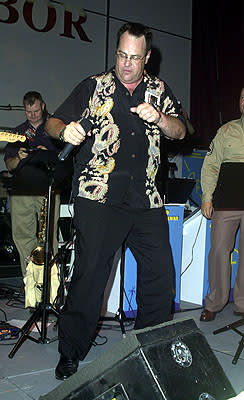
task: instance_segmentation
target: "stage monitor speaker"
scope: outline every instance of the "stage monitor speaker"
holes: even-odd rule
[[[76,399],[85,400],[194,400],[226,400],[236,395],[231,385],[202,333],[197,327],[193,319],[184,319],[170,322],[130,333],[120,342],[110,350],[86,367],[79,370],[67,380],[47,395],[39,397],[42,400],[72,400]]]

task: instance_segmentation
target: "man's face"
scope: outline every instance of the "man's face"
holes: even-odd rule
[[[244,87],[241,92],[240,99],[240,110],[242,115],[244,115]]]
[[[29,122],[35,127],[36,127],[42,123],[43,119],[44,103],[41,104],[39,100],[36,100],[33,105],[27,104],[24,105],[26,116]]]
[[[128,84],[135,83],[141,80],[143,73],[145,64],[147,63],[150,56],[150,51],[145,55],[146,48],[146,44],[144,36],[138,38],[126,32],[122,34],[120,40],[119,45],[116,52],[116,63],[115,68],[116,74],[119,80],[124,84]],[[139,58],[135,60],[127,58],[131,56],[139,56],[134,58]]]

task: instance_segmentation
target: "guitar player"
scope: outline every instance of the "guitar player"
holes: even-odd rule
[[[34,153],[38,151],[49,150],[57,153],[59,150],[57,141],[53,141],[46,133],[44,128],[48,115],[45,103],[40,93],[34,91],[30,91],[25,94],[23,98],[23,103],[26,117],[26,121],[16,127],[13,131],[26,137],[24,142],[19,141],[12,143],[8,143],[5,149],[4,161],[8,170],[18,181],[18,177],[25,175],[26,170],[26,185],[20,185],[24,189],[20,192],[17,190],[10,191],[10,207],[12,231],[13,240],[19,252],[21,267],[23,278],[25,277],[28,259],[32,251],[37,245],[37,236],[39,215],[43,203],[44,193],[39,194],[33,191],[33,182],[29,182],[30,176],[30,164]],[[59,216],[59,196],[56,196],[54,219],[53,251],[56,253],[58,248],[57,237],[57,224]],[[38,176],[35,183],[38,185]]]

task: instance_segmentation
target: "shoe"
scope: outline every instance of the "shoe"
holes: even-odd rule
[[[61,356],[59,361],[55,370],[55,373],[56,379],[61,380],[65,380],[75,373],[77,371],[79,363],[79,359],[70,359],[66,357],[62,356]]]
[[[200,321],[202,321],[206,322],[214,320],[216,315],[216,312],[213,312],[206,309],[204,309],[201,314],[200,319]]]
[[[242,312],[234,311],[234,314],[238,316],[242,316],[240,317],[244,318],[244,312]]]

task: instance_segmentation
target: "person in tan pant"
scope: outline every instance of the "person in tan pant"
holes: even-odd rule
[[[221,311],[228,301],[230,289],[231,268],[230,255],[234,248],[236,233],[240,227],[239,244],[239,261],[238,270],[234,286],[234,312],[244,317],[244,261],[243,256],[244,234],[244,193],[243,188],[244,166],[244,88],[242,88],[240,98],[240,104],[241,118],[227,123],[220,128],[210,145],[210,149],[206,156],[201,170],[202,202],[201,210],[203,215],[207,218],[212,219],[211,228],[211,246],[208,258],[208,277],[210,290],[205,299],[205,307],[200,316],[200,321],[212,321],[215,317],[217,312]]]

